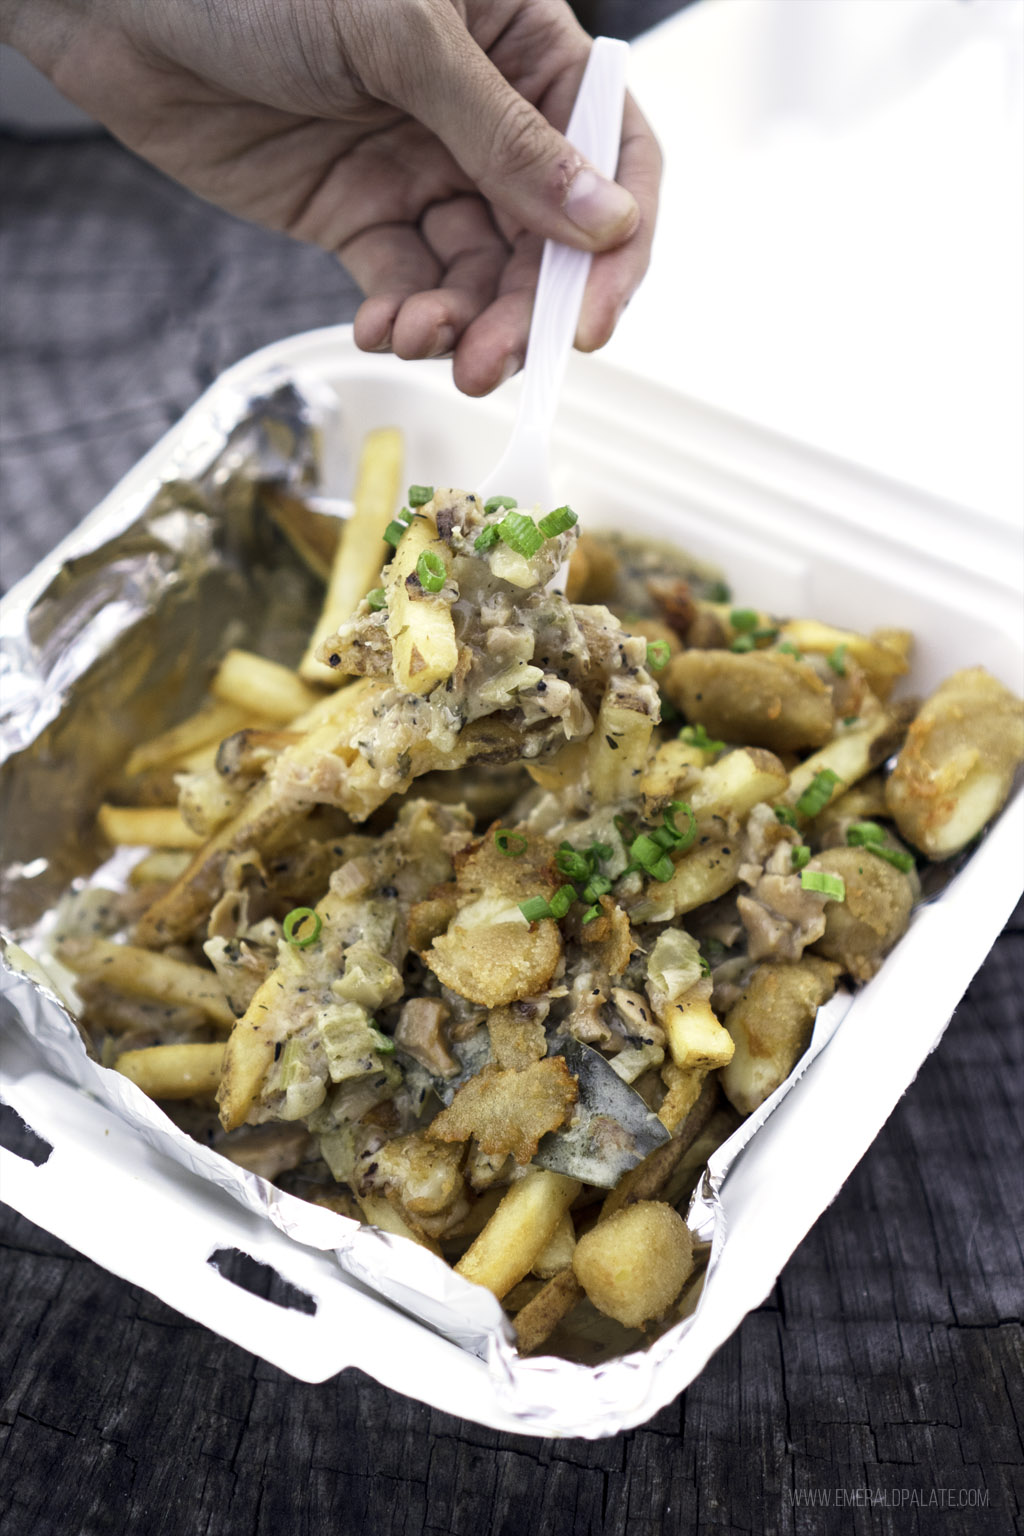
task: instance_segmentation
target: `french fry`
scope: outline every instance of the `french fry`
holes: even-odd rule
[[[638,710],[631,696],[620,693],[613,681],[608,687],[602,700],[594,730],[587,740],[587,756],[591,790],[597,803],[604,804],[636,794],[647,757],[653,728],[653,721],[650,716]]]
[[[135,776],[180,760],[188,754],[226,737],[249,723],[247,711],[235,703],[222,700],[207,700],[200,710],[177,725],[135,748],[129,756],[125,768],[126,775]]]
[[[382,1231],[407,1238],[440,1257],[441,1249],[437,1243],[409,1224],[385,1197],[371,1192],[366,1194],[356,1194],[355,1198],[366,1222]]]
[[[694,814],[700,819],[714,816],[744,818],[755,804],[781,795],[789,783],[789,774],[775,755],[764,749],[753,747],[731,751],[703,769],[700,778],[687,797]]]
[[[305,682],[336,686],[344,680],[316,658],[317,648],[348,620],[366,593],[380,584],[380,573],[387,550],[382,536],[398,505],[403,464],[402,434],[392,427],[369,432],[363,444],[353,498],[353,512],[341,531],[323,608],[298,671]]]
[[[881,699],[887,698],[895,681],[908,672],[911,637],[907,631],[878,631],[870,637],[809,619],[794,619],[785,623],[780,630],[779,639],[794,646],[803,653],[829,655],[845,651],[862,668],[874,693]]]
[[[828,803],[834,801],[850,787],[885,760],[900,742],[904,731],[900,722],[886,710],[881,709],[859,726],[846,730],[795,767],[790,774],[788,787],[780,798],[785,804],[794,805],[820,772],[830,770],[838,776]]]
[[[234,705],[249,718],[258,717],[285,725],[310,709],[318,702],[320,696],[289,668],[242,649],[231,649],[223,658],[211,683],[211,691],[217,698]]]
[[[137,888],[149,885],[167,885],[179,878],[189,864],[191,856],[189,850],[156,849],[143,857],[131,870],[128,878],[130,886]]]
[[[153,1099],[177,1100],[210,1097],[217,1089],[225,1047],[222,1042],[208,1044],[170,1044],[123,1052],[114,1061],[114,1069],[127,1077]]]
[[[131,996],[195,1009],[217,1025],[229,1029],[234,1025],[235,1018],[216,974],[208,969],[139,947],[98,938],[83,941],[71,940],[61,946],[61,959],[77,975],[100,981],[106,986]]]
[[[138,846],[178,850],[200,848],[204,839],[188,826],[177,807],[123,807],[104,804],[99,807],[97,819],[100,830],[106,839],[115,846]]]
[[[489,1222],[455,1266],[457,1272],[492,1291],[500,1299],[527,1274],[551,1238],[560,1220],[580,1191],[580,1184],[567,1176],[532,1167],[523,1178],[512,1184]]]
[[[458,650],[450,607],[440,598],[424,590],[416,575],[419,557],[429,554],[435,556],[446,568],[450,557],[447,545],[437,535],[436,525],[428,514],[415,517],[400,540],[393,560],[383,575],[388,605],[388,630],[391,637],[394,679],[398,686],[413,693],[426,694],[452,674],[458,662]]]
[[[742,860],[737,838],[729,838],[723,825],[719,822],[713,831],[700,836],[692,848],[677,861],[671,879],[664,883],[650,882],[644,889],[639,899],[630,909],[630,919],[633,924],[655,921],[662,922],[690,911],[725,894],[737,881]]]
[[[279,527],[302,560],[324,582],[329,581],[337,551],[342,523],[339,517],[317,509],[315,504],[278,486],[271,485],[259,488],[260,501],[274,523]]]

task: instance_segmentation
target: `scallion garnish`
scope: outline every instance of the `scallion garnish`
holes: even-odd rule
[[[563,845],[555,855],[555,864],[560,873],[575,881],[583,881],[588,880],[592,872],[592,864],[590,858],[585,854],[579,853],[568,845]]]
[[[547,899],[542,896],[535,896],[519,903],[519,909],[526,920],[531,923],[548,918],[551,914]]]
[[[776,649],[779,653],[791,655],[798,660],[802,659],[802,654],[797,647],[788,641],[782,641],[777,645]]]
[[[703,724],[688,725],[679,732],[679,739],[705,752],[718,752],[724,750],[725,742],[710,738]]]
[[[828,666],[839,676],[846,676],[846,664],[845,659],[847,646],[844,642],[835,647],[827,657]]]
[[[612,846],[601,842],[594,842],[589,851],[592,857],[596,861],[609,859],[613,856],[614,850]]]
[[[383,537],[384,541],[396,548],[402,537],[407,530],[407,524],[399,520],[395,519],[390,522],[384,531]]]
[[[730,648],[732,652],[741,654],[752,652],[756,646],[756,642],[752,634],[747,633],[738,635],[732,642]]]
[[[612,891],[612,881],[607,877],[596,873],[589,880],[582,891],[582,900],[589,902],[594,902],[602,895]]]
[[[671,655],[670,646],[663,638],[647,644],[646,660],[647,666],[653,671],[660,671],[667,665]]]
[[[673,801],[663,813],[664,826],[672,836],[675,848],[681,852],[689,848],[696,839],[697,831],[697,821],[691,806],[685,802]],[[685,829],[681,831],[676,824],[675,817],[680,814],[686,815],[687,823]]]
[[[848,846],[858,846],[867,847],[873,844],[884,842],[885,834],[884,829],[876,823],[869,821],[854,822],[847,828],[846,839]]]
[[[796,801],[796,811],[801,815],[811,818],[815,817],[829,802],[836,786],[842,782],[839,777],[833,770],[827,768],[819,771],[808,786]]]
[[[732,610],[729,616],[729,622],[734,629],[741,633],[754,630],[758,623],[759,614],[754,610],[737,608]]]
[[[310,907],[298,907],[291,910],[284,919],[282,929],[285,940],[294,947],[302,949],[314,944],[319,937],[322,927],[321,917]],[[310,920],[312,920],[312,927],[309,933],[300,935],[297,930]]]
[[[719,580],[708,583],[705,596],[707,601],[714,603],[728,603],[731,598],[731,589],[724,581]]]
[[[601,915],[602,909],[598,903],[595,903],[587,908],[582,917],[582,924],[585,925],[596,919]]]
[[[648,834],[642,833],[633,840],[629,850],[631,862],[635,864],[652,878],[663,883],[671,879],[674,872],[674,865],[661,844]]]
[[[427,504],[433,499],[435,489],[431,486],[421,485],[411,485],[408,490],[408,500],[410,507],[417,508]]]
[[[576,892],[572,884],[564,884],[554,894],[549,901],[550,916],[558,921],[565,916],[576,899]]]
[[[517,511],[509,511],[497,528],[498,536],[516,553],[526,558],[530,558],[536,554],[544,542],[544,537],[530,516]]]
[[[880,858],[905,873],[914,867],[914,857],[908,852],[900,849],[883,846],[871,842],[867,847],[867,851]]]
[[[764,626],[756,628],[752,631],[752,637],[756,640],[774,640],[779,632],[777,626]]]
[[[416,571],[421,585],[425,590],[436,593],[442,590],[447,574],[445,564],[436,551],[422,551],[418,559]]]
[[[778,821],[782,824],[793,828],[797,827],[797,818],[795,813],[792,808],[784,805],[776,805],[774,808],[774,813]]]
[[[794,870],[801,870],[809,863],[811,856],[811,851],[809,847],[801,844],[793,847],[791,850],[791,868]]]
[[[371,611],[378,611],[386,607],[386,593],[384,587],[380,587],[369,592],[366,596],[367,603]]]
[[[801,872],[801,885],[803,889],[818,892],[838,901],[845,901],[845,883],[841,877],[826,871],[805,868]]]
[[[493,547],[499,540],[498,525],[491,525],[483,530],[474,541],[474,549],[479,552],[483,552]]]
[[[484,505],[484,513],[491,513],[500,509],[505,510],[511,510],[516,508],[518,504],[515,498],[507,496],[496,495],[488,499]]]
[[[576,524],[578,520],[577,516],[567,505],[554,510],[540,519],[536,525],[545,538],[555,537],[565,532]]]
[[[385,1034],[372,1024],[368,1026],[371,1034],[374,1039],[377,1051],[383,1054],[390,1054],[394,1052],[395,1048],[395,1043],[393,1039]]]
[[[528,846],[528,839],[524,834],[508,829],[500,828],[495,831],[494,842],[499,852],[504,856],[513,858],[523,856]]]

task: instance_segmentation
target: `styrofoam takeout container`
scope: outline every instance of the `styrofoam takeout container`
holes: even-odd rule
[[[816,1036],[808,1063],[722,1177],[706,1182],[704,1205],[715,1221],[714,1264],[696,1313],[642,1353],[592,1369],[556,1360],[513,1359],[493,1300],[453,1275],[437,1306],[450,1316],[480,1314],[460,1345],[443,1319],[433,1327],[415,1317],[417,1276],[437,1288],[431,1256],[307,1206],[282,1230],[210,1178],[208,1150],[187,1163],[142,1138],[122,1112],[138,1091],[123,1078],[105,1099],[85,1090],[90,1077],[56,1070],[39,995],[19,979],[10,996],[32,1028],[7,1031],[0,1071],[0,1094],[54,1150],[39,1167],[0,1149],[0,1191],[6,1202],[109,1269],[302,1380],[321,1381],[352,1365],[411,1397],[499,1429],[549,1435],[602,1435],[641,1423],[680,1392],[770,1289],[785,1262],[867,1149],[932,1047],[1014,905],[1021,888],[1024,798],[1020,793],[941,897],[923,908],[879,976]],[[942,503],[791,444],[591,359],[572,359],[552,447],[555,485],[584,523],[669,538],[723,569],[739,601],[854,628],[905,625],[918,637],[911,687],[923,693],[960,666],[983,664],[1013,688],[1022,687],[1021,572],[1012,531],[995,520]],[[474,486],[498,459],[514,412],[515,389],[478,403],[456,393],[447,363],[411,365],[356,352],[348,327],[290,338],[248,358],[225,374],[59,549],[64,558],[93,547],[118,509],[138,509],[165,474],[209,453],[209,421],[224,405],[251,395],[274,367],[339,408],[324,436],[324,489],[345,496],[361,438],[372,427],[396,423],[406,435],[408,481]],[[315,1311],[284,1307],[235,1287],[209,1260],[225,1248],[247,1252],[314,1300]],[[387,1250],[393,1283],[380,1285],[375,1261]],[[22,600],[44,581],[30,576],[13,597]]]

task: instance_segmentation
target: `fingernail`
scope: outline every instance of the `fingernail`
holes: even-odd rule
[[[511,355],[504,362],[498,381],[498,387],[508,381],[520,371],[523,361],[519,356]]]
[[[576,173],[568,187],[563,203],[564,212],[575,225],[593,238],[606,239],[617,234],[625,234],[638,220],[637,206],[631,194],[616,183],[606,179],[587,166],[582,166]]]

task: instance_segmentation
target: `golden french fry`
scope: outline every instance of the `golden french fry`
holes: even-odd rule
[[[391,1203],[383,1196],[372,1193],[362,1194],[357,1193],[355,1198],[366,1222],[383,1231],[404,1237],[440,1257],[441,1251],[437,1243],[407,1223]]]
[[[530,1271],[536,1259],[550,1240],[560,1220],[580,1191],[579,1182],[566,1176],[532,1167],[524,1177],[511,1185],[487,1225],[455,1266],[457,1272],[492,1291],[500,1299]]]
[[[124,807],[102,804],[99,809],[97,818],[100,829],[106,839],[115,846],[139,846],[177,850],[199,848],[204,840],[188,826],[177,807]]]
[[[649,882],[629,912],[631,923],[664,922],[724,895],[737,881],[742,860],[738,838],[729,837],[723,824],[716,823],[713,830],[700,835],[692,848],[677,861],[671,879],[664,883]]]
[[[124,1052],[114,1060],[114,1069],[129,1078],[151,1098],[177,1100],[211,1096],[217,1089],[225,1046],[222,1042],[207,1044],[171,1044]]]
[[[388,549],[382,537],[398,505],[403,464],[402,433],[391,427],[368,432],[362,448],[353,497],[353,513],[343,527],[336,550],[324,606],[298,670],[305,682],[336,685],[345,680],[316,658],[317,648],[349,619],[366,593],[381,584],[381,569]]]
[[[605,691],[593,732],[587,739],[587,757],[591,790],[597,803],[604,804],[634,795],[638,792],[647,757],[654,723],[650,715],[640,711],[631,696],[620,694],[613,681]]]
[[[399,542],[394,559],[383,574],[388,606],[388,630],[391,637],[394,680],[399,687],[416,694],[426,694],[452,674],[458,662],[458,650],[451,611],[448,604],[422,587],[416,574],[420,556],[434,556],[447,568],[450,553],[444,541],[438,538],[436,525],[427,508],[413,519]]]
[[[137,888],[148,885],[167,885],[178,879],[187,867],[191,858],[189,850],[156,849],[142,858],[132,869],[128,877],[130,886]]]
[[[903,728],[899,721],[883,709],[864,720],[863,724],[846,730],[795,767],[790,774],[788,787],[780,799],[793,806],[821,771],[829,770],[837,776],[828,804],[837,799],[846,790],[886,759],[899,743],[903,734]]]
[[[127,760],[125,771],[129,776],[135,776],[179,760],[187,755],[222,739],[250,723],[248,712],[235,703],[223,700],[209,700],[192,716],[134,749]]]
[[[703,769],[698,781],[686,797],[698,820],[713,816],[744,818],[757,803],[781,796],[789,782],[789,775],[777,757],[766,749],[751,747],[731,751]]]
[[[61,959],[77,975],[100,981],[106,986],[129,995],[174,1005],[192,1007],[216,1024],[226,1028],[234,1026],[235,1018],[216,974],[205,968],[132,945],[95,938],[86,940],[70,940],[61,946]]]
[[[320,695],[306,685],[298,675],[289,668],[243,649],[231,649],[223,658],[211,683],[211,690],[217,698],[235,705],[246,713],[248,720],[257,716],[273,722],[286,724],[310,709],[319,701]]]

